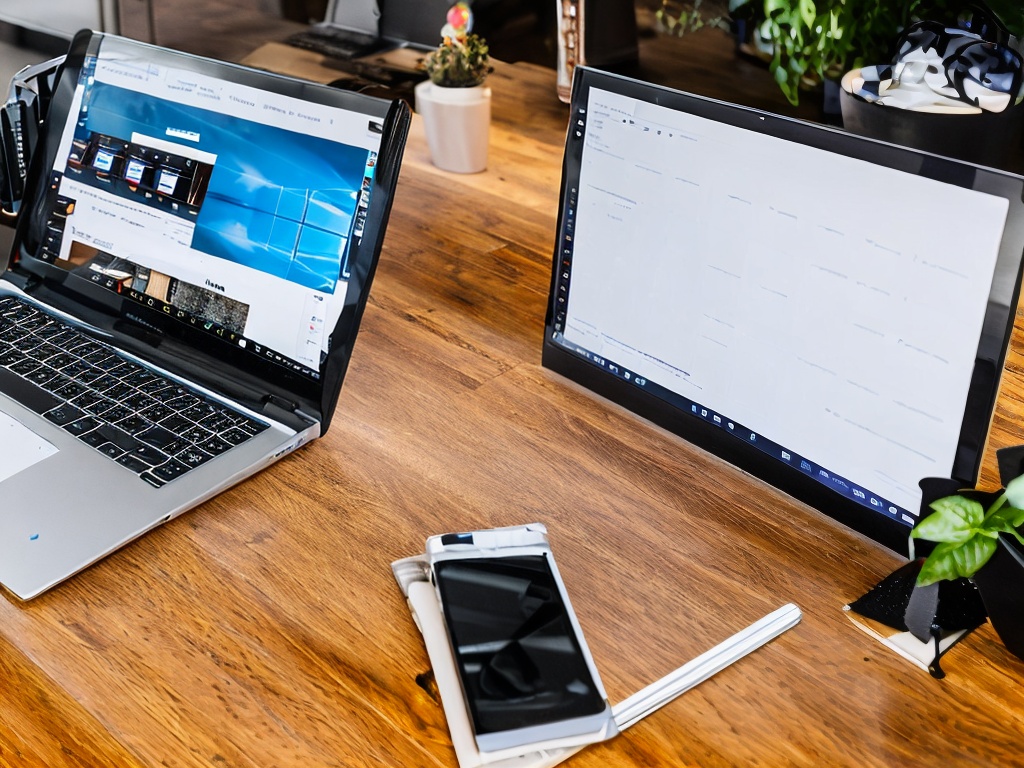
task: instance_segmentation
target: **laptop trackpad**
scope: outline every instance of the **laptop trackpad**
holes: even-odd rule
[[[59,451],[57,447],[5,413],[0,412],[0,483]]]

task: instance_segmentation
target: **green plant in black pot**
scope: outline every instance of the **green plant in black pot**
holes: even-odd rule
[[[1010,535],[1024,545],[1024,538],[1018,530],[1024,523],[1024,476],[1020,476],[1010,482],[1002,493],[986,508],[980,501],[959,494],[938,499],[929,505],[932,513],[920,521],[910,534],[914,538],[935,542],[937,546],[926,559],[917,578],[917,586],[925,586],[943,580],[974,577],[996,552],[1001,532]]]
[[[769,68],[777,84],[791,103],[798,104],[801,89],[813,88],[825,80],[837,80],[849,69],[888,62],[899,33],[915,20],[930,19],[954,25],[959,19],[968,25],[975,16],[989,20],[1018,42],[1024,32],[1024,9],[1017,0],[991,0],[987,3],[975,3],[968,0],[908,0],[898,3],[880,3],[873,0],[745,0],[733,12],[751,4],[762,6],[764,17],[757,32],[773,53]]]
[[[926,504],[931,513],[921,519],[912,531],[911,540],[934,542],[935,546],[921,566],[906,617],[907,627],[920,639],[925,639],[932,629],[927,618],[931,604],[938,600],[937,586],[954,583],[971,583],[976,587],[989,619],[1008,650],[1024,660],[1024,536],[1020,530],[1024,524],[1024,446],[998,450],[997,456],[1004,489],[998,492],[963,491],[942,496],[928,503],[929,489],[951,481],[922,480]],[[915,618],[914,603],[930,607]]]

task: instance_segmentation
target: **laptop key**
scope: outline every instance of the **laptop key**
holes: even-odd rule
[[[31,360],[25,359],[10,366],[10,370],[19,375],[20,376],[26,376],[40,368],[40,364]]]
[[[149,467],[160,465],[168,460],[168,455],[147,445],[141,444],[131,451],[131,455],[144,462]]]
[[[138,414],[133,414],[125,418],[118,421],[117,426],[128,433],[136,436],[141,432],[152,426],[152,423]]]
[[[119,429],[108,424],[103,424],[97,431],[107,440],[120,448],[124,451],[131,451],[139,446],[139,442],[129,434]]]
[[[80,436],[95,429],[101,422],[89,416],[85,417],[64,425],[64,430],[75,436]]]
[[[132,410],[121,405],[117,404],[112,407],[101,414],[104,419],[105,420],[112,423],[121,421],[133,415]]]
[[[158,422],[163,420],[172,415],[174,411],[159,403],[156,403],[140,411],[141,415],[153,422]]]
[[[220,434],[220,438],[232,445],[239,445],[254,436],[247,432],[237,428],[232,428]]]
[[[197,444],[212,437],[213,433],[197,425],[192,425],[180,431],[179,435],[183,438],[192,443]]]
[[[30,373],[26,374],[25,378],[33,383],[46,388],[46,385],[49,381],[57,376],[57,372],[45,366],[41,366]]]
[[[123,449],[111,442],[106,442],[97,447],[100,452],[113,459],[117,459],[125,453]]]
[[[136,474],[141,474],[149,469],[150,465],[133,454],[125,454],[116,458],[116,461]]]
[[[208,454],[201,450],[194,448],[189,448],[177,454],[174,458],[178,461],[187,466],[193,468],[199,466],[214,457]]]
[[[63,383],[63,385],[56,389],[50,388],[56,395],[66,400],[70,400],[88,391],[84,385],[78,383],[73,380],[68,380]]]
[[[78,420],[85,416],[83,412],[66,403],[58,406],[46,412],[44,417],[58,426],[62,426]]]
[[[196,444],[196,446],[206,452],[216,456],[228,450],[234,446],[230,443],[215,436],[213,436]]]
[[[166,483],[188,472],[192,468],[182,463],[173,459],[151,470],[151,473]]]
[[[0,368],[0,392],[4,393],[25,407],[39,414],[43,413],[61,404],[60,400],[52,394],[29,382],[7,368]]]
[[[83,442],[95,448],[97,448],[107,442],[106,438],[101,435],[98,429],[95,429],[78,435],[79,439]]]
[[[136,434],[135,437],[141,442],[159,449],[170,451],[170,446],[180,442],[180,438],[174,433],[158,425],[153,425],[147,429]]]
[[[65,376],[54,371],[55,375],[42,384],[43,388],[47,389],[63,399],[69,399],[58,390],[61,390],[68,385],[72,383],[72,380]]]

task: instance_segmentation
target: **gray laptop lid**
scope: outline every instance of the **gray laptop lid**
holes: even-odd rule
[[[408,123],[408,109],[402,105],[203,59],[112,36],[83,32],[72,43],[33,165],[14,249],[4,277],[34,297],[109,333],[119,344],[208,387],[260,408],[268,403],[318,419],[327,429],[381,246]]]
[[[379,23],[381,14],[377,0],[331,0],[325,13],[325,22],[340,27],[369,35],[376,36],[380,34]]]
[[[452,0],[331,0],[325,15],[325,23],[352,31],[383,38],[394,43],[410,43],[417,46],[434,47],[441,41],[441,29],[445,23],[447,11],[453,4]]]

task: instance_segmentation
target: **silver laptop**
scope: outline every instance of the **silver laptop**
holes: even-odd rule
[[[105,34],[82,32],[74,40],[64,63],[31,168],[14,244],[0,281],[0,583],[20,598],[31,598],[149,530],[231,486],[328,430],[383,240],[410,117],[406,106],[190,56]]]

